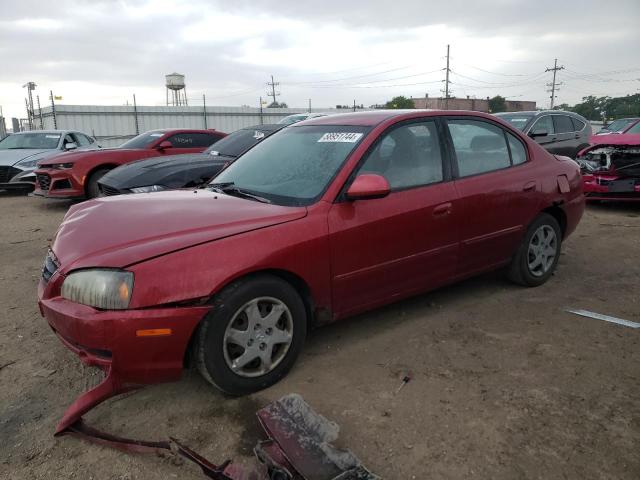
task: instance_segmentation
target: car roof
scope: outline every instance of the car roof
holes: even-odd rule
[[[308,119],[289,126],[294,128],[302,126],[317,125],[369,126],[374,126],[391,119],[409,119],[421,116],[437,116],[441,115],[456,116],[475,116],[490,119],[496,119],[491,115],[483,112],[463,110],[445,110],[415,109],[397,110],[374,110],[330,115]]]
[[[13,133],[14,135],[27,134],[39,133],[50,134],[61,134],[69,132],[75,132],[75,130],[56,130],[53,129],[49,130],[32,130],[19,132],[15,132]]]

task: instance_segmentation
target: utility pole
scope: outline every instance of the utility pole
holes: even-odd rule
[[[259,100],[260,116],[260,122],[261,126],[264,122],[263,117],[263,100],[261,96],[260,96]]]
[[[450,82],[449,78],[450,70],[449,64],[450,66],[450,45],[447,45],[446,65],[445,90],[445,110],[448,110],[449,102],[449,86]]]
[[[553,71],[553,80],[551,84],[546,84],[552,88],[546,91],[551,92],[550,101],[550,109],[553,109],[554,105],[555,97],[555,93],[558,88],[563,83],[556,83],[556,75],[557,71],[564,69],[566,67],[562,66],[558,67],[557,62],[557,57],[554,62],[554,68],[546,68],[545,72]]]
[[[204,93],[203,96],[203,115],[204,125],[204,129],[207,129],[207,119],[206,102],[206,98]]]
[[[311,113],[311,108],[312,110],[311,103],[311,99],[308,99],[308,112]]]
[[[139,125],[137,108],[136,97],[134,93],[133,96],[133,107],[135,122],[136,135],[139,135]]]
[[[53,121],[54,129],[57,129],[57,122],[55,106],[54,97],[52,90],[50,90],[50,98],[51,102],[52,112]]]
[[[271,75],[271,82],[267,82],[267,86],[271,87],[271,93],[267,92],[267,96],[271,96],[273,99],[273,104],[276,104],[276,96],[280,96],[280,92],[276,92],[275,87],[279,85],[279,82],[275,82],[274,79],[273,75]]]
[[[354,98],[353,105],[353,112],[357,111],[356,110],[356,102]]]
[[[35,120],[34,109],[32,92],[34,91],[37,85],[33,82],[27,82],[22,88],[27,88],[28,93],[28,97],[27,108],[29,128],[32,129],[34,120]]]
[[[40,130],[44,130],[43,119],[41,107],[39,97],[39,95],[36,96],[37,100],[37,103],[39,114]]]

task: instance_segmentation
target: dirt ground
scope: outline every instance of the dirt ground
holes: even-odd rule
[[[290,391],[301,394],[317,411],[342,425],[339,445],[351,448],[371,470],[387,479],[640,479],[640,330],[564,313],[566,307],[582,308],[640,322],[640,205],[590,205],[577,232],[565,243],[558,270],[546,285],[532,290],[511,285],[496,273],[406,301],[312,332],[304,352],[290,375],[276,386],[246,398],[227,399],[210,387],[195,372],[187,372],[181,382],[150,387],[124,398],[110,400],[87,415],[88,422],[113,433],[152,441],[174,436],[216,463],[231,457],[239,463],[252,464],[251,449],[260,435],[253,412]],[[19,479],[116,479],[205,478],[195,466],[155,455],[128,455],[69,437],[53,438],[54,426],[66,408],[84,388],[89,371],[52,334],[36,306],[36,288],[46,247],[69,204],[27,197],[0,194],[0,240],[2,263],[0,274],[0,383],[0,478]],[[396,395],[402,376],[411,371],[413,379]]]

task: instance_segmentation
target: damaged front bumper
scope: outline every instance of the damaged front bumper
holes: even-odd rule
[[[614,146],[596,146],[590,147],[580,153],[576,161],[580,165],[583,176],[583,189],[587,200],[640,201],[640,146],[633,146],[618,145]]]

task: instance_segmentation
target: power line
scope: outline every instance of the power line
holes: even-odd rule
[[[556,82],[556,76],[557,72],[564,69],[566,67],[562,66],[558,67],[557,62],[557,57],[554,61],[554,68],[547,67],[544,73],[551,71],[553,72],[553,78],[552,83],[546,85],[551,87],[551,90],[547,91],[551,93],[550,100],[550,109],[553,109],[555,97],[555,93],[558,88],[561,84]]]
[[[327,80],[304,81],[282,82],[288,85],[301,85],[321,83],[329,83],[338,82],[346,80],[350,80],[380,75],[409,68],[412,66],[404,66],[396,68],[373,73],[359,75]]]

